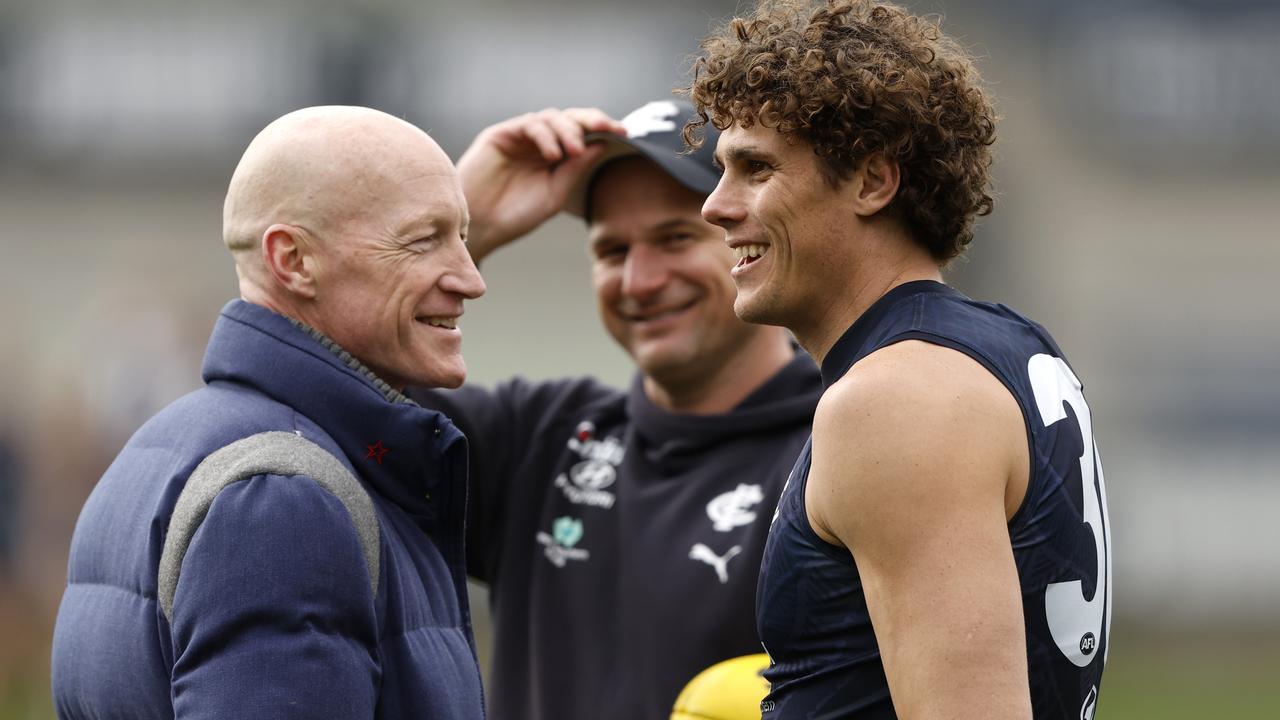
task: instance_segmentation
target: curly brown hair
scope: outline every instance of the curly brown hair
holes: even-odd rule
[[[810,0],[762,0],[751,17],[734,18],[702,43],[703,55],[694,61],[692,86],[687,90],[699,115],[684,128],[685,142],[695,147],[700,143],[698,130],[708,122],[723,130],[735,124],[748,129],[756,123],[808,141],[821,161],[823,173],[834,186],[847,179],[859,160],[878,151],[898,163],[901,177],[899,189],[890,207],[905,223],[910,234],[942,265],[959,255],[972,240],[974,217],[992,211],[989,174],[996,116],[969,53],[942,33],[936,21],[912,15],[895,5],[867,0],[826,0],[815,7]]]

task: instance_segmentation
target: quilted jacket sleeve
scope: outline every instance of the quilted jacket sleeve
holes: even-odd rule
[[[181,720],[200,718],[373,718],[380,678],[377,619],[368,570],[352,519],[340,501],[307,476],[262,475],[231,484],[219,493],[193,537],[183,560],[175,594],[171,625],[174,659],[171,689],[175,717]]]

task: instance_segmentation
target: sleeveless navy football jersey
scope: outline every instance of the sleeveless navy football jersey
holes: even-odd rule
[[[1088,408],[1078,380],[1045,329],[1004,306],[973,301],[946,285],[920,280],[894,288],[864,313],[833,347],[821,366],[825,386],[830,387],[856,362],[881,347],[912,338],[949,347],[974,358],[1004,383],[1022,408],[1028,434],[1031,466],[1024,502],[1008,524],[1023,600],[1031,699],[1035,718],[1092,719],[1107,651],[1111,602],[1110,536],[1101,463],[1097,455]],[[807,519],[804,498],[811,458],[811,439],[797,462],[783,492],[765,548],[757,598],[759,633],[773,664],[765,673],[772,690],[762,705],[764,719],[893,718],[895,714],[857,569],[849,551],[818,538]]]

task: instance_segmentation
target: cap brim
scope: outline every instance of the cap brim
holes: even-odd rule
[[[582,175],[569,194],[564,210],[578,217],[584,217],[589,191],[595,176],[605,164],[622,157],[637,155],[644,157],[655,163],[680,184],[701,195],[709,195],[718,184],[719,176],[688,155],[674,155],[669,147],[647,142],[641,138],[629,138],[612,133],[597,132],[587,134],[584,139],[586,143],[601,143],[607,146],[605,151]]]

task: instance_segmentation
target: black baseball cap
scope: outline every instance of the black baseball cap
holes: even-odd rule
[[[628,114],[621,121],[627,132],[626,136],[605,132],[588,133],[585,138],[586,143],[604,143],[609,147],[585,173],[571,192],[565,206],[565,211],[580,217],[589,218],[590,191],[599,172],[607,164],[622,157],[640,155],[654,162],[679,183],[700,195],[709,195],[719,182],[721,171],[714,163],[714,153],[720,132],[709,123],[703,126],[703,141],[696,151],[687,154],[682,132],[687,122],[696,116],[692,104],[680,99],[664,99],[649,102]]]

